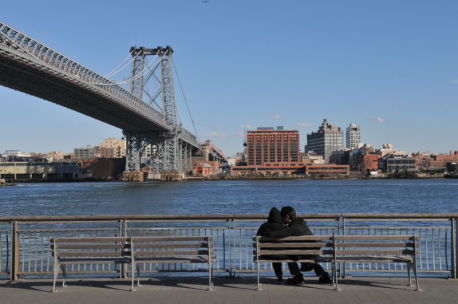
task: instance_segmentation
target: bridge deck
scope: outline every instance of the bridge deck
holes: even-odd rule
[[[133,293],[129,292],[129,281],[114,279],[95,280],[69,281],[69,287],[64,289],[60,287],[57,293],[50,293],[51,285],[51,280],[29,281],[8,284],[4,281],[0,281],[0,293],[2,297],[2,303],[65,303],[69,304],[80,303],[108,303],[112,304],[137,303],[235,303],[240,304],[263,303],[349,303],[353,304],[366,303],[405,303],[454,303],[458,294],[458,280],[435,278],[422,278],[420,282],[423,292],[418,292],[410,290],[404,285],[406,278],[349,278],[342,281],[343,290],[339,292],[334,291],[331,286],[324,286],[316,283],[316,278],[306,278],[306,285],[297,287],[280,284],[273,278],[263,278],[264,291],[256,291],[255,277],[245,277],[232,279],[221,277],[215,278],[215,289],[212,293],[205,290],[207,281],[206,277],[184,278],[170,278],[143,280],[143,286]]]

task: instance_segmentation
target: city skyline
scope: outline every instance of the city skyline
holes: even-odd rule
[[[458,108],[458,64],[456,57],[458,43],[449,37],[456,36],[458,3],[444,0],[440,5],[430,2],[406,1],[402,3],[391,1],[370,4],[359,1],[317,3],[292,1],[282,4],[273,1],[227,2],[176,1],[169,3],[143,4],[144,9],[131,17],[125,15],[125,7],[121,1],[95,3],[82,1],[78,7],[49,0],[45,7],[32,1],[7,3],[2,7],[3,21],[102,74],[107,73],[123,59],[132,45],[152,47],[171,44],[175,51],[175,61],[195,121],[200,141],[210,139],[229,156],[241,151],[246,128],[283,125],[287,129],[299,129],[301,148],[306,144],[306,134],[316,130],[324,117],[344,129],[351,121],[361,126],[363,142],[378,147],[387,142],[402,150],[442,153],[457,149],[456,138],[458,127],[452,123]],[[0,102],[2,109],[0,151],[15,149],[32,152],[60,150],[71,151],[75,147],[97,144],[107,137],[122,137],[121,130],[52,103],[0,86]],[[174,86],[181,118],[188,129],[192,129],[178,85]],[[178,22],[171,22],[170,26],[158,28],[156,24],[167,24],[172,14]],[[153,9],[164,13],[148,17]],[[30,9],[18,13],[18,8],[25,5]],[[79,16],[84,16],[86,21],[82,24]],[[115,22],[123,16],[123,22]]]

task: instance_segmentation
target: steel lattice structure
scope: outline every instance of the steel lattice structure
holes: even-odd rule
[[[140,171],[141,153],[147,144],[153,145],[154,154],[150,162],[157,171],[166,170],[189,171],[191,152],[201,149],[196,137],[177,123],[175,99],[173,90],[172,57],[173,50],[169,47],[148,50],[161,57],[159,63],[153,70],[161,72],[158,78],[161,83],[161,92],[154,97],[162,96],[162,109],[158,110],[143,100],[143,87],[148,77],[138,74],[145,69],[143,48],[138,49],[132,48],[133,63],[132,72],[133,78],[130,92],[112,81],[30,37],[18,31],[4,23],[0,22],[0,84],[47,100],[74,110],[122,129],[126,137],[127,144],[126,171]]]

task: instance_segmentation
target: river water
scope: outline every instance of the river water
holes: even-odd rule
[[[375,213],[439,213],[458,212],[458,179],[398,180],[310,180],[200,181],[169,183],[158,182],[135,184],[113,182],[109,183],[41,183],[21,184],[11,187],[0,187],[0,216],[45,215],[101,215],[130,214],[217,214],[240,213],[267,213],[272,206],[280,207],[286,205],[294,206],[299,213],[350,213],[354,212]]]

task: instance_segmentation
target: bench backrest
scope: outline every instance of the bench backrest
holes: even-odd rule
[[[335,237],[335,248],[336,256],[368,256],[366,255],[375,256],[415,256],[418,238],[412,235],[337,235]]]
[[[267,260],[273,258],[293,256],[333,256],[333,235],[308,235],[306,236],[293,236],[282,238],[271,238],[256,236],[253,243],[255,260]]]
[[[73,237],[71,238],[55,238],[51,239],[51,248],[56,259],[57,258],[93,258],[91,259],[100,258],[117,258],[131,256],[130,238],[126,237]]]
[[[163,237],[132,237],[132,246],[135,258],[139,258],[143,259],[152,258],[150,259],[165,257],[185,257],[200,256],[211,259],[213,253],[212,236],[165,236]]]

